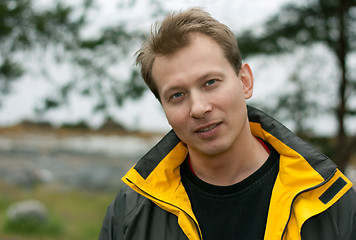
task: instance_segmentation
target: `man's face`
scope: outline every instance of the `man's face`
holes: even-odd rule
[[[232,149],[242,140],[244,134],[249,127],[248,123],[245,99],[252,97],[253,76],[248,65],[243,65],[238,76],[226,58],[220,46],[211,38],[199,33],[191,33],[191,41],[189,45],[168,56],[157,56],[153,65],[152,72],[167,119],[179,138],[186,144],[190,153],[194,152],[206,156],[216,156]]]

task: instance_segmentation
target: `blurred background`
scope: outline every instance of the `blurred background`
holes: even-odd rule
[[[269,113],[334,160],[337,164],[356,184],[356,0],[273,0],[269,1],[213,0],[178,1],[168,0],[55,0],[0,0],[0,240],[45,239],[97,239],[106,209],[121,187],[120,179],[126,171],[170,129],[158,102],[146,88],[135,65],[134,55],[149,32],[151,24],[161,19],[169,12],[199,6],[230,27],[238,41],[244,61],[249,63],[253,71],[255,80],[254,97],[248,103]]]

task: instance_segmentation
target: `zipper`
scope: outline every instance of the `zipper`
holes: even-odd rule
[[[291,204],[289,216],[286,224],[283,231],[281,238],[281,240],[283,240],[283,238],[285,234],[287,227],[288,224],[290,220],[292,213],[292,207],[295,201],[298,196],[304,193],[315,189],[322,186],[328,182],[335,174],[337,172],[336,168],[333,173],[325,180],[321,183],[317,185],[312,187],[299,192],[294,197]]]
[[[154,199],[158,201],[171,206],[178,209],[183,212],[193,221],[199,236],[199,239],[202,240],[203,240],[200,229],[198,225],[194,219],[184,210],[177,206],[162,200],[155,197],[150,194],[149,194],[145,191],[144,191],[134,183],[127,178],[126,179],[126,180],[133,184],[142,192]]]

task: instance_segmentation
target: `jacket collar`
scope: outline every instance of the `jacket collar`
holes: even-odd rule
[[[180,166],[186,158],[188,151],[184,144],[183,144],[172,130],[132,168],[122,179],[130,187],[140,194],[149,199],[161,208],[177,216],[179,225],[188,238],[194,240],[201,239],[201,232],[194,214],[187,194],[181,181],[180,172]]]
[[[248,114],[250,122],[251,129],[253,134],[263,139],[271,144],[281,155],[288,156],[295,158],[299,158],[304,160],[325,180],[327,179],[335,172],[336,166],[330,159],[323,154],[318,151],[296,135],[279,122],[263,112],[255,108],[248,106]]]
[[[335,173],[336,169],[335,164],[324,155],[319,152],[302,140],[280,123],[263,112],[252,107],[248,106],[248,114],[251,130],[254,135],[266,141],[274,147],[280,155],[280,169],[275,186],[279,186],[278,191],[286,194],[291,198],[300,192],[318,185],[322,183]],[[180,179],[180,166],[186,157],[188,152],[185,146],[172,130],[154,147],[123,177],[123,181],[129,185],[137,191],[140,191],[170,204],[183,204],[185,210],[193,215],[190,210],[190,204]],[[182,198],[177,200],[177,196]]]
[[[323,180],[328,179],[335,171],[336,165],[323,154],[318,151],[297,136],[279,122],[263,112],[248,105],[248,114],[251,130],[254,135],[268,142],[278,151],[280,155],[292,158],[295,161],[290,161],[286,164],[287,170],[296,167],[303,162],[300,171],[303,171],[309,168]],[[164,138],[143,157],[140,160],[134,167],[137,172],[143,179],[147,179],[152,172],[157,169],[157,165],[163,165],[162,161],[166,159],[168,155],[173,158],[168,162],[169,166],[164,165],[173,169],[177,169],[184,160],[187,153],[187,149],[172,129]],[[298,176],[305,178],[304,174]]]

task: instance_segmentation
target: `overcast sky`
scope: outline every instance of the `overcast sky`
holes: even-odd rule
[[[210,13],[211,15],[230,27],[232,31],[237,33],[247,28],[254,28],[262,24],[265,19],[280,9],[281,5],[291,1],[289,0],[253,0],[249,1],[243,0],[202,0],[198,1],[186,0],[164,0],[164,8],[167,10],[179,10],[197,6],[202,7]],[[40,80],[34,81],[33,77],[26,76],[15,84],[16,91],[3,102],[3,106],[0,110],[0,125],[10,125],[15,123],[24,119],[32,119],[36,118],[33,112],[34,106],[38,103],[45,92],[51,90],[51,85]],[[166,131],[170,129],[159,104],[150,92],[147,91],[140,101],[134,101],[128,100],[124,106],[114,112],[115,118],[122,122],[126,127],[133,129],[155,130]],[[115,23],[118,21],[125,21],[130,25],[137,27],[148,28],[156,19],[151,19],[149,12],[151,8],[148,0],[136,0],[136,7],[128,11],[117,10],[118,1],[106,0],[97,0],[98,10],[92,13],[91,21],[94,26],[87,32],[93,34],[102,26]],[[55,124],[59,124],[63,122],[74,122],[79,120],[83,120],[87,121],[94,126],[98,126],[103,120],[101,116],[95,116],[90,112],[91,102],[85,102],[78,98],[73,100],[69,106],[65,107],[58,111],[52,112],[46,115],[46,120],[50,120]],[[251,66],[255,76],[255,95],[262,96],[268,89],[272,89],[278,87],[278,76],[281,77],[286,74],[287,65],[280,67],[272,73],[264,72],[260,72],[258,60]],[[123,7],[133,1],[131,0],[120,0]],[[52,71],[59,71],[64,77],[70,73],[56,69],[52,69]],[[268,81],[268,85],[264,80],[267,78],[272,79],[273,77],[274,82]],[[258,77],[263,75],[265,79]]]

